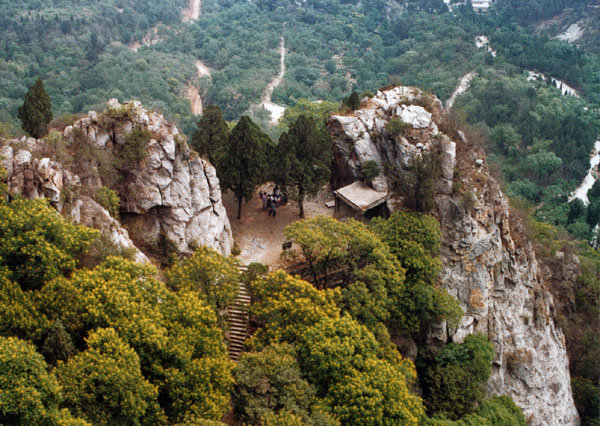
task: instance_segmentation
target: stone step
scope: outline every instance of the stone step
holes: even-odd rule
[[[249,317],[248,312],[241,312],[237,311],[239,312],[232,312],[228,313],[228,318],[231,319],[235,318],[236,319],[246,321],[250,318]]]
[[[235,342],[231,341],[229,345],[230,350],[243,350],[243,342],[239,341]]]
[[[238,292],[232,303],[227,309],[227,321],[229,328],[229,337],[230,339],[228,347],[229,358],[236,361],[244,348],[244,343],[248,335],[249,311],[249,307],[251,303],[251,297],[244,283],[239,281],[238,286]],[[247,267],[243,266],[238,266],[240,273],[247,272]]]
[[[239,322],[237,323],[229,323],[228,325],[230,330],[241,330],[246,331],[247,329],[247,324],[244,322]]]
[[[238,345],[230,345],[229,349],[230,355],[234,353],[235,353],[238,355],[242,352],[244,348],[242,344]]]
[[[230,333],[230,342],[231,340],[230,346],[234,341],[238,344],[243,346],[244,343],[247,336],[247,334],[245,330],[242,332]]]

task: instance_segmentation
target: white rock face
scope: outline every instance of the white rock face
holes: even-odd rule
[[[337,186],[351,183],[359,178],[361,165],[369,160],[375,160],[383,172],[387,163],[391,166],[391,173],[398,177],[411,168],[413,163],[413,158],[421,152],[431,149],[433,137],[439,132],[433,117],[441,115],[441,103],[437,100],[432,103],[432,111],[428,111],[423,107],[411,103],[422,101],[425,95],[417,89],[408,87],[397,87],[388,91],[378,92],[374,98],[368,100],[366,107],[355,111],[353,116],[343,116],[335,115],[331,117],[328,126],[335,139],[334,152],[334,163],[336,163],[334,178]],[[392,137],[384,127],[392,118],[400,118],[412,129],[405,134]],[[374,189],[385,192],[390,181],[389,177],[373,181]],[[446,167],[453,174],[453,164]],[[450,181],[452,176],[448,175]]]
[[[191,152],[175,126],[167,122],[160,113],[146,111],[138,101],[127,102],[121,105],[115,98],[107,102],[107,112],[93,121],[88,118],[76,121],[72,127],[86,135],[91,142],[106,149],[111,149],[117,156],[127,142],[127,134],[138,128],[148,130],[152,136],[145,146],[145,158],[141,161],[129,161],[121,171],[123,175],[123,183],[117,187],[121,200],[121,214],[127,228],[136,230],[136,238],[148,244],[158,244],[163,237],[174,243],[179,251],[188,252],[195,246],[208,246],[227,256],[231,253],[232,241],[231,228],[221,200],[221,191],[214,167]],[[64,136],[69,137],[72,131]]]
[[[75,222],[97,229],[114,244],[124,249],[129,248],[135,250],[135,260],[141,263],[150,263],[149,259],[138,249],[133,244],[126,229],[121,226],[118,221],[111,217],[108,211],[89,197],[78,194],[81,184],[79,177],[63,168],[62,164],[51,160],[49,158],[33,159],[30,151],[20,150],[15,154],[11,143],[19,141],[9,141],[0,152],[2,166],[7,172],[8,189],[10,194],[18,194],[30,199],[47,198],[53,206],[67,215]],[[63,193],[66,187],[75,197],[69,205],[65,205]],[[42,146],[44,142],[39,141],[38,148]]]
[[[134,247],[133,240],[152,247],[170,240],[181,252],[190,252],[195,246],[206,245],[227,256],[231,253],[232,241],[231,228],[221,200],[221,191],[214,167],[191,152],[175,126],[168,123],[160,113],[146,111],[138,101],[127,102],[122,105],[115,99],[111,99],[104,114],[92,113],[65,129],[64,136],[68,143],[74,144],[75,138],[82,137],[84,142],[108,151],[120,165],[114,170],[122,176],[102,176],[93,160],[81,178],[49,158],[38,159],[40,153],[44,151],[45,141],[32,139],[8,141],[0,152],[2,164],[8,173],[9,193],[22,195],[28,198],[48,198],[53,206],[78,222],[98,229],[122,248]],[[113,189],[118,192],[123,226],[86,194],[94,194],[97,189],[105,184],[107,178],[118,182]],[[151,135],[144,147],[144,160],[125,159],[121,154],[127,141],[127,134],[138,128],[148,130]],[[139,249],[136,256],[139,261],[149,261]],[[15,150],[12,146],[22,146],[24,141],[31,148]],[[65,207],[65,188],[72,199]]]
[[[441,257],[444,266],[439,281],[461,304],[466,313],[456,330],[449,330],[445,323],[434,326],[429,334],[432,340],[461,342],[467,334],[484,332],[494,344],[496,354],[488,387],[489,395],[509,394],[523,410],[530,425],[578,425],[579,421],[572,396],[564,335],[554,322],[555,310],[552,296],[546,288],[543,274],[530,243],[523,236],[524,232],[519,221],[511,219],[508,203],[495,180],[489,175],[485,161],[477,162],[485,156],[470,146],[464,135],[454,142],[444,134],[437,134],[435,120],[439,120],[441,104],[434,101],[429,127],[421,127],[426,121],[407,117],[412,126],[401,136],[392,137],[384,130],[368,130],[370,117],[387,122],[399,111],[418,111],[403,94],[411,92],[413,100],[419,101],[421,94],[416,89],[398,88],[379,93],[351,117],[333,116],[328,124],[334,143],[334,185],[339,187],[358,179],[361,164],[370,159],[389,164],[387,178],[389,182],[406,177],[416,156],[435,147],[440,153],[440,176],[436,184],[437,214],[443,234]],[[454,172],[458,168],[461,172],[462,192],[453,191]],[[466,208],[465,192],[473,193],[472,207]]]

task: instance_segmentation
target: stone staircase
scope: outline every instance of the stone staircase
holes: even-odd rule
[[[238,293],[232,305],[227,308],[227,318],[229,330],[229,343],[228,348],[229,358],[234,361],[238,360],[239,356],[243,350],[244,343],[248,335],[249,312],[250,296],[244,283],[239,282],[239,288]],[[244,267],[240,267],[240,272],[242,273],[248,270]]]

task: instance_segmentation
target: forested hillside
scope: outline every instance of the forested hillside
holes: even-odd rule
[[[183,19],[188,0],[31,0],[0,1],[0,140],[24,135],[18,116],[29,88],[40,78],[52,102],[54,132],[44,137],[50,153],[72,156],[81,145],[67,146],[63,131],[89,110],[102,111],[109,98],[135,99],[177,124],[196,150],[202,151],[202,132],[215,123],[223,149],[237,120],[265,143],[259,156],[277,156],[292,141],[300,115],[313,115],[321,139],[329,113],[351,114],[366,96],[399,84],[417,86],[444,101],[443,124],[454,141],[463,140],[489,154],[485,159],[511,199],[514,217],[521,216],[541,264],[553,264],[559,256],[582,255],[570,297],[561,299],[563,288],[555,289],[557,323],[565,330],[576,402],[585,425],[597,424],[599,338],[593,324],[598,312],[598,226],[600,218],[600,182],[590,164],[590,154],[600,142],[600,8],[596,0],[497,0],[487,14],[475,14],[468,3],[432,0],[202,0],[199,19]],[[67,223],[42,201],[0,201],[0,359],[8,362],[1,388],[23,379],[30,383],[24,399],[0,400],[0,419],[9,423],[24,419],[31,424],[218,424],[232,401],[236,417],[250,424],[285,425],[390,424],[493,424],[499,418],[510,424],[524,424],[523,415],[508,397],[486,399],[483,391],[495,354],[483,335],[421,353],[415,365],[395,352],[394,331],[423,345],[424,332],[435,320],[456,324],[462,315],[455,301],[438,286],[440,231],[438,223],[414,212],[368,226],[310,222],[286,231],[296,239],[313,234],[332,239],[348,267],[346,286],[340,289],[319,288],[281,273],[240,276],[236,261],[203,249],[178,259],[166,242],[154,254],[167,266],[161,273],[123,258],[128,254],[105,245],[94,231]],[[223,342],[228,336],[222,313],[240,279],[247,281],[256,303],[252,312],[258,331],[236,368],[227,358]],[[223,188],[236,188],[235,148],[224,161],[214,158]],[[275,88],[268,98],[287,110],[278,126],[261,106],[268,84]],[[226,269],[223,295],[210,292],[215,264]],[[204,124],[192,113],[190,92],[207,112]],[[92,149],[78,160],[105,163],[112,161]],[[416,230],[396,240],[389,238],[393,225]],[[256,190],[253,180],[241,179],[252,187],[238,191],[239,205]],[[574,192],[588,174],[597,182],[575,197]],[[151,135],[136,128],[133,139],[149,143]],[[177,133],[170,141],[181,152],[186,139]],[[129,212],[117,220],[135,222],[138,212]],[[364,258],[340,248],[357,246]],[[394,134],[400,135],[407,125],[399,120]],[[564,36],[574,24],[580,37]],[[268,392],[255,385],[276,382]],[[88,116],[100,135],[105,129]],[[250,115],[266,133],[245,118]],[[281,134],[284,145],[274,149]],[[281,85],[272,83],[283,72]],[[88,140],[78,132],[75,141]]]

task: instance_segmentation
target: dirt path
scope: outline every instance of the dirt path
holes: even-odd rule
[[[223,203],[226,209],[232,228],[234,239],[241,252],[238,258],[246,264],[258,262],[268,265],[273,269],[297,263],[297,261],[288,261],[280,260],[281,246],[285,239],[284,234],[284,228],[291,223],[299,220],[297,203],[291,202],[277,209],[276,217],[268,216],[266,211],[262,210],[262,204],[257,192],[251,201],[242,205],[242,218],[237,220],[237,202],[233,199],[233,195],[230,191],[223,195]],[[318,215],[333,215],[333,208],[329,209],[323,204],[333,198],[332,192],[324,190],[314,198],[305,203],[305,214],[307,219]],[[271,186],[264,186],[268,193],[272,190]]]
[[[272,95],[274,90],[282,83],[285,73],[285,57],[286,53],[285,48],[285,40],[283,35],[280,40],[280,72],[267,86],[261,98],[261,105],[271,113],[271,123],[276,124],[283,115],[285,108],[272,102]]]
[[[189,84],[186,89],[186,97],[190,100],[191,106],[192,114],[197,115],[203,115],[203,101],[200,92],[200,88],[193,84]],[[204,77],[211,78],[211,73],[210,68],[208,68],[201,60],[197,60],[195,64],[198,79]]]
[[[569,202],[578,197],[587,207],[589,204],[589,200],[587,193],[592,187],[597,179],[600,179],[598,168],[600,164],[600,141],[596,141],[594,147],[590,156],[590,166],[588,173],[579,187],[573,192],[569,198]]]
[[[187,88],[186,96],[190,101],[192,113],[194,115],[203,115],[203,102],[199,90],[196,86],[190,85]]]
[[[201,60],[197,60],[195,64],[197,72],[197,74],[199,78],[206,77],[210,77],[211,75],[211,71]]]
[[[446,110],[450,110],[452,107],[455,101],[458,96],[464,93],[469,89],[471,80],[476,76],[476,72],[470,72],[461,78],[458,85],[454,91],[451,96],[446,102],[446,107],[445,105]]]
[[[183,17],[182,21],[184,22],[197,21],[201,13],[201,0],[190,0],[188,8],[183,10]]]

